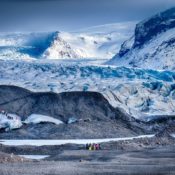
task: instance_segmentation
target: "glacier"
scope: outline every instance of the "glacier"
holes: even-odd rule
[[[171,71],[162,71],[147,69],[141,69],[122,67],[103,65],[99,65],[90,61],[64,61],[28,61],[6,60],[7,61],[0,60],[0,85],[16,85],[37,92],[43,92],[50,91],[58,93],[60,92],[75,91],[96,91],[102,93],[112,106],[122,108],[128,113],[137,118],[149,120],[148,116],[159,115],[175,115],[175,72]]]

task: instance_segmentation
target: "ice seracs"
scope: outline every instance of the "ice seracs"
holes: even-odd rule
[[[121,67],[111,66],[99,66],[85,63],[85,65],[79,61],[76,63],[60,62],[55,62],[51,63],[49,59],[49,63],[33,62],[11,61],[1,61],[0,67],[1,85],[15,85],[26,88],[33,91],[40,92],[52,91],[56,93],[74,91],[93,91],[100,92],[109,102],[113,106],[123,108],[128,113],[137,118],[143,118],[147,115],[175,115],[175,87],[174,83],[175,77],[175,71],[159,71],[147,69],[141,69]],[[76,117],[75,115],[70,117]]]

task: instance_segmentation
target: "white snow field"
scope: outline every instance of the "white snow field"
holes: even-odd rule
[[[44,92],[51,91],[56,93],[74,91],[96,91],[102,93],[109,102],[109,103],[115,107],[121,107],[128,113],[137,118],[147,118],[148,115],[171,115],[175,114],[175,86],[174,82],[175,78],[175,72],[171,71],[160,71],[145,69],[138,69],[121,67],[111,66],[101,66],[86,62],[76,61],[43,62],[39,61],[9,61],[0,61],[0,85],[16,85],[37,92]]]
[[[127,22],[123,23],[109,24],[103,25],[81,30],[77,32],[76,31],[72,32],[54,31],[56,32],[34,33],[12,33],[14,34],[6,33],[0,33],[0,59],[20,59],[24,60],[41,59],[59,59],[96,58],[100,59],[109,58],[113,57],[120,48],[120,45],[133,34],[136,22]]]
[[[29,159],[41,160],[50,156],[51,155],[18,155],[18,156]]]
[[[52,117],[38,114],[31,114],[31,115],[27,117],[27,119],[23,122],[27,124],[33,123],[31,124],[35,124],[44,123],[42,122],[47,123],[52,123],[58,125],[63,123],[63,122],[59,120]]]
[[[139,138],[150,138],[155,136],[153,135],[139,135],[141,136],[130,137],[118,138],[114,138],[98,139],[80,139],[64,140],[39,140],[41,139],[36,140],[32,139],[33,140],[0,140],[0,143],[4,145],[13,146],[29,145],[32,146],[41,146],[56,145],[73,144],[79,144],[96,143],[109,142],[114,141],[131,140]]]

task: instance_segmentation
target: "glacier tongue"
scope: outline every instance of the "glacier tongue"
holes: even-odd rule
[[[144,69],[138,69],[122,67],[92,65],[92,63],[86,64],[80,61],[70,62],[47,62],[31,61],[27,62],[21,61],[1,61],[0,68],[0,84],[16,85],[35,91],[51,91],[55,92],[72,91],[97,91],[102,93],[114,107],[121,107],[134,116],[143,118],[148,115],[169,114],[175,114],[175,86],[174,82],[175,76],[175,72],[169,71],[159,71]]]

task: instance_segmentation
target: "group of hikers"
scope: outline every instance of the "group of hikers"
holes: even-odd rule
[[[94,144],[89,143],[91,144],[86,144],[86,150],[100,150],[101,148],[100,144],[96,143],[97,144],[93,143]]]

